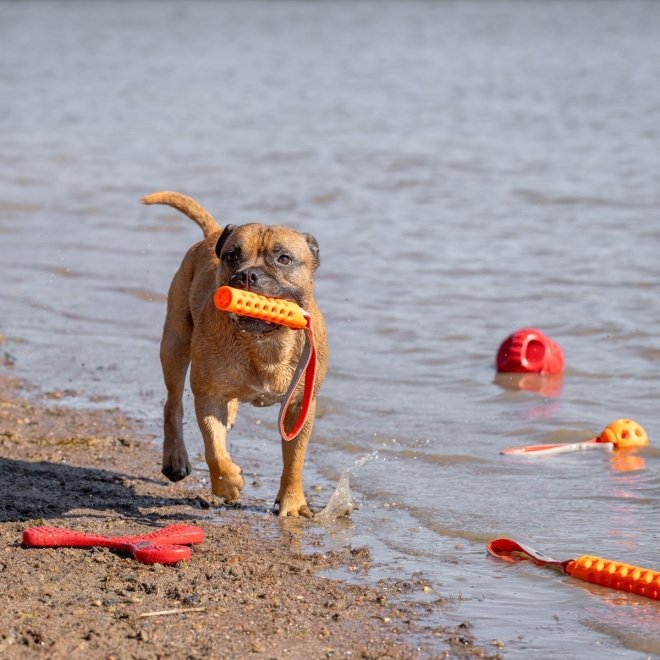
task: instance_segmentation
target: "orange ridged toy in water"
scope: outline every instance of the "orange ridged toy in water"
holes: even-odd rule
[[[569,560],[566,564],[564,571],[573,577],[602,586],[633,593],[660,601],[660,572],[602,558],[590,555],[584,555],[575,560]]]
[[[220,310],[254,318],[289,327],[293,329],[302,329],[307,327],[309,316],[301,307],[294,302],[284,299],[268,297],[260,294],[227,286],[222,286],[214,293],[214,305]]]
[[[660,572],[590,555],[584,555],[576,559],[561,561],[542,555],[532,548],[521,544],[511,539],[502,538],[491,541],[487,546],[488,552],[494,557],[510,562],[516,562],[528,560],[539,566],[548,566],[558,568],[571,577],[601,586],[632,593],[652,599],[660,600]]]

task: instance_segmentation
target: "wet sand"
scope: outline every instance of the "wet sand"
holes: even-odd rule
[[[301,521],[283,521],[281,533],[274,539],[256,505],[237,509],[222,507],[202,490],[199,476],[178,484],[169,484],[160,475],[157,443],[145,439],[137,423],[116,410],[82,411],[63,406],[68,392],[37,392],[6,373],[0,376],[0,579],[0,656],[7,658],[240,658],[244,657],[291,658],[358,657],[367,658],[498,657],[498,647],[478,648],[467,622],[455,627],[432,627],[424,623],[425,610],[442,607],[443,598],[421,601],[417,596],[430,588],[420,575],[367,587],[322,577],[318,572],[330,568],[369,571],[370,548],[348,548],[327,552],[303,552],[299,542]],[[172,523],[196,523],[206,532],[206,541],[194,547],[191,561],[169,566],[140,564],[127,555],[106,549],[26,549],[21,546],[22,531],[29,526],[54,525],[107,535],[139,534]]]

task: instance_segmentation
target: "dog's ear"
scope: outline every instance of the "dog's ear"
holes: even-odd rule
[[[312,254],[313,258],[314,270],[318,268],[320,264],[320,250],[318,242],[313,235],[308,233],[304,233],[303,235],[305,238]]]
[[[223,247],[226,241],[234,230],[236,229],[236,225],[230,224],[226,225],[217,242],[215,248],[216,257],[220,258],[220,254]]]

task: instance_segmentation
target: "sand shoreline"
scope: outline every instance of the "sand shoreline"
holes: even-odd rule
[[[212,501],[193,479],[170,485],[159,473],[159,448],[141,438],[137,424],[117,410],[86,411],[48,404],[41,392],[27,398],[19,390],[23,383],[7,374],[0,374],[0,603],[5,614],[0,624],[0,655],[7,658],[40,657],[57,658],[239,658],[248,656],[275,658],[356,657],[373,658],[454,657],[495,657],[498,653],[477,646],[467,625],[430,628],[423,621],[424,607],[440,606],[441,598],[423,603],[413,597],[424,588],[415,578],[369,588],[318,576],[321,570],[343,566],[358,571],[369,571],[369,548],[349,548],[327,552],[303,552],[296,540],[299,521],[288,521],[275,539],[268,529],[278,522],[256,506],[230,510]],[[23,528],[39,525],[57,525],[109,535],[136,534],[170,523],[194,523],[205,529],[206,541],[193,549],[192,561],[173,566],[145,566],[125,555],[105,549],[24,549],[20,543]],[[60,393],[50,393],[46,398],[57,399]]]

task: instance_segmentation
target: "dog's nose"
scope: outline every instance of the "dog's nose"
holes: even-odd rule
[[[261,269],[255,268],[246,268],[234,274],[229,280],[228,284],[236,288],[241,288],[247,290],[251,290],[258,286],[262,273]]]

